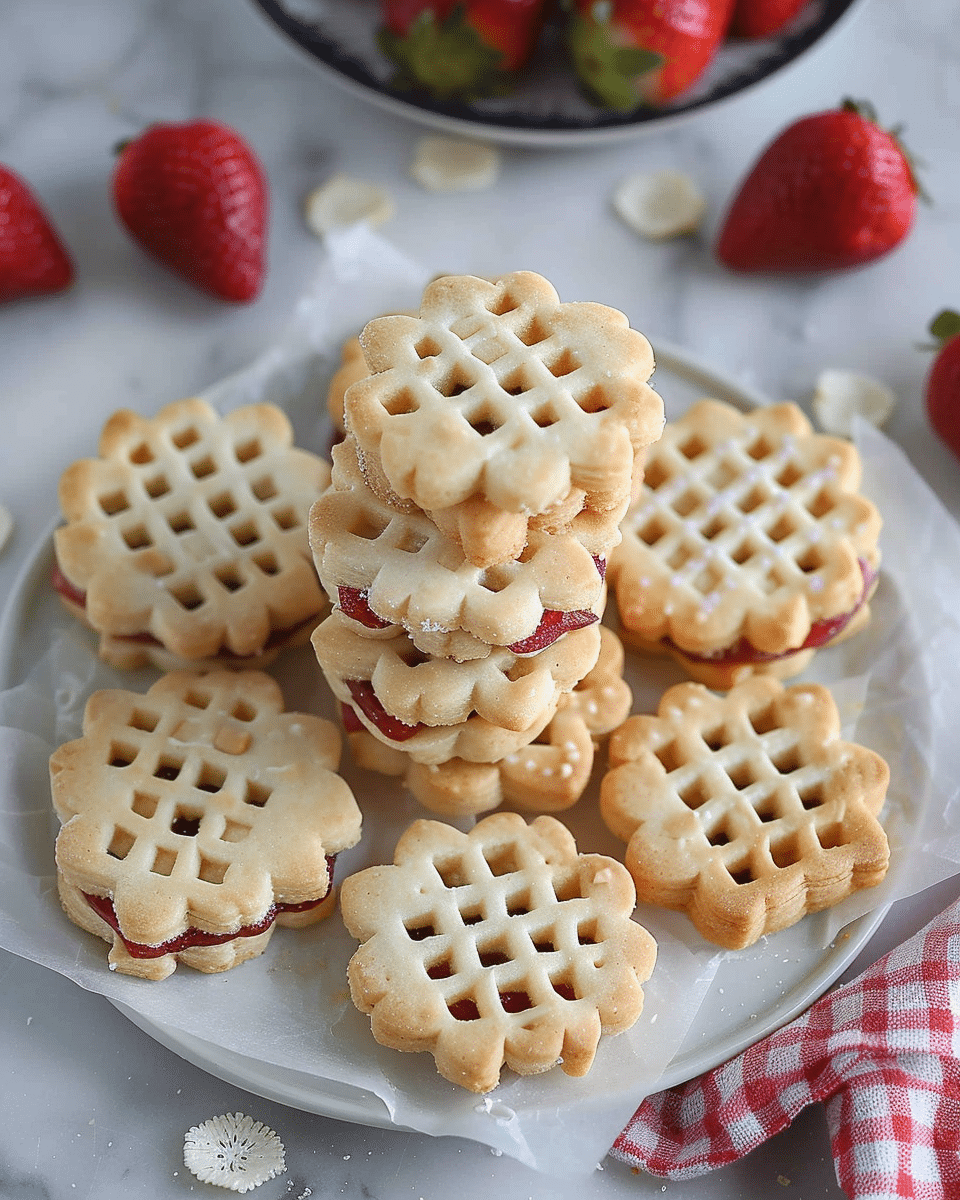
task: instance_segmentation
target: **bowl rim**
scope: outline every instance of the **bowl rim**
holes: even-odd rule
[[[293,42],[327,76],[357,96],[385,110],[401,114],[421,124],[465,136],[479,136],[506,143],[549,147],[593,145],[620,140],[648,131],[659,132],[726,101],[736,99],[801,60],[856,13],[866,0],[822,0],[822,11],[816,19],[778,38],[756,41],[761,56],[747,68],[732,71],[705,93],[695,93],[666,109],[643,108],[627,114],[598,110],[590,119],[525,112],[522,107],[494,108],[458,101],[438,101],[425,94],[399,89],[379,79],[364,60],[343,49],[320,25],[290,11],[284,0],[251,0],[264,18]]]

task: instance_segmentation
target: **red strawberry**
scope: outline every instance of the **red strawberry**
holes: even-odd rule
[[[935,317],[928,328],[936,340],[939,350],[933,363],[927,380],[925,396],[927,412],[932,426],[944,442],[960,457],[960,313],[950,310],[944,310]]]
[[[113,178],[113,198],[117,213],[135,239],[157,259],[201,289],[228,301],[251,301],[260,290],[265,270],[265,250],[268,197],[266,180],[255,154],[234,129],[208,119],[182,124],[156,124],[122,148]]]
[[[860,266],[889,252],[903,240],[912,226],[919,189],[910,163],[895,132],[887,132],[878,125],[871,106],[848,100],[838,109],[807,116],[787,128],[768,146],[743,182],[721,226],[716,252],[720,262],[737,271],[815,272]]]
[[[0,163],[0,302],[24,297],[56,292],[67,288],[74,279],[73,265],[65,248],[33,194],[21,178]]]
[[[384,0],[385,27],[380,34],[380,47],[400,68],[395,85],[422,87],[438,99],[472,99],[507,89],[509,77],[529,59],[540,32],[548,0]]]
[[[660,106],[690,87],[711,62],[727,32],[734,0],[575,0],[566,35],[576,75],[589,95],[602,106],[625,113],[644,105]]]
[[[808,2],[808,0],[736,0],[733,17],[729,32],[734,36],[747,39],[759,39],[775,35],[790,22]]]

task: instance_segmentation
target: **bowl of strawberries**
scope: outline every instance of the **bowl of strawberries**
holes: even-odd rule
[[[864,0],[253,0],[263,15],[341,84],[374,103],[446,132],[532,146],[584,145],[623,138],[672,123],[752,88],[801,59],[844,23]]]

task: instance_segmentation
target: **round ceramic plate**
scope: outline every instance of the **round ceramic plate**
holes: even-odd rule
[[[862,948],[888,911],[880,908],[852,922],[834,942],[825,945],[819,916],[810,917],[745,951],[723,959],[691,1028],[660,1082],[665,1088],[693,1077],[727,1059],[794,1017],[825,991]],[[353,1122],[385,1126],[393,1124],[383,1100],[365,1089],[238,1053],[147,1016],[114,1000],[118,1009],[155,1040],[211,1074],[254,1093],[303,1110]],[[0,628],[0,688],[7,688],[22,680],[48,647],[60,610],[48,582],[52,558],[51,537],[46,537],[36,549],[12,591]],[[763,400],[682,351],[659,344],[656,348],[656,384],[670,417],[676,417],[695,399],[707,393],[749,410]],[[665,686],[683,677],[668,660],[641,660],[629,655],[627,677],[634,691],[634,711],[651,711]],[[582,804],[565,815],[579,840],[585,820],[595,821],[595,806]],[[602,852],[615,853],[617,844],[610,834],[610,846]],[[823,666],[825,682],[831,667]]]
[[[799,16],[777,37],[754,41],[728,40],[695,86],[665,109],[646,108],[625,115],[599,108],[586,99],[577,86],[564,55],[559,23],[549,21],[531,63],[520,73],[510,95],[468,103],[434,100],[427,94],[403,89],[394,84],[392,63],[378,49],[376,33],[382,21],[382,0],[253,0],[264,16],[308,55],[332,79],[377,106],[451,133],[528,146],[586,146],[661,130],[753,88],[801,60],[851,17],[865,0],[810,0]]]

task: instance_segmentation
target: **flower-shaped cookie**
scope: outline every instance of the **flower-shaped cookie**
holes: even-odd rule
[[[631,705],[631,690],[623,678],[623,648],[613,632],[600,626],[601,646],[597,664],[573,690],[561,697],[554,717],[534,740],[495,763],[477,763],[458,758],[432,765],[412,761],[403,751],[384,745],[363,729],[348,733],[351,752],[360,766],[401,777],[419,801],[432,812],[454,817],[493,810],[506,800],[533,812],[553,812],[568,808],[580,798],[590,780],[595,759],[595,743],[625,721]]]
[[[461,662],[422,654],[402,630],[395,630],[392,637],[373,639],[356,630],[356,623],[341,611],[335,611],[315,629],[312,640],[320,666],[334,694],[344,703],[353,703],[370,718],[371,714],[358,691],[368,694],[387,715],[406,725],[408,732],[391,740],[405,740],[417,726],[452,726],[465,721],[474,714],[495,725],[518,732],[529,729],[540,713],[555,706],[561,694],[572,689],[596,664],[601,641],[597,624],[570,632],[537,654],[524,657],[501,647],[493,648],[486,658]]]
[[[703,936],[726,948],[742,948],[812,912],[834,905],[855,890],[877,885],[886,873],[889,855],[887,838],[877,818],[884,802],[889,776],[887,764],[874,751],[839,739],[839,716],[830,692],[819,684],[787,687],[771,677],[753,676],[720,698],[698,683],[678,684],[663,695],[657,715],[632,716],[610,737],[610,768],[601,785],[601,812],[611,831],[628,843],[625,860],[637,886],[638,900],[685,911]]]
[[[77,461],[63,473],[58,491],[66,523],[54,533],[62,593],[70,606],[104,637],[105,649],[125,640],[132,646],[156,644],[184,665],[197,660],[250,658],[308,633],[326,605],[308,545],[307,521],[310,506],[330,481],[327,462],[292,446],[292,428],[282,411],[271,405],[248,406],[221,417],[200,398],[170,404],[151,420],[124,409],[110,417],[101,436],[98,458]]]
[[[492,282],[469,276],[443,276],[426,287],[419,316],[394,315],[371,320],[359,338],[371,375],[350,385],[344,398],[346,426],[356,439],[360,460],[371,487],[388,503],[416,505],[462,544],[468,559],[483,567],[518,556],[525,543],[528,520],[562,508],[569,519],[583,507],[601,511],[616,510],[629,499],[634,454],[659,436],[663,423],[662,403],[646,382],[654,366],[647,339],[630,328],[623,313],[594,303],[561,303],[549,282],[530,272],[516,272]]]
[[[660,441],[649,451],[641,496],[622,524],[623,540],[610,556],[608,578],[616,594],[624,638],[639,648],[671,652],[696,679],[718,689],[751,672],[794,674],[805,667],[816,648],[860,628],[869,618],[868,600],[877,582],[880,517],[872,504],[858,493],[861,460],[854,446],[845,440],[816,434],[795,404],[776,404],[745,415],[725,403],[704,399],[666,428]]]
[[[282,696],[276,683],[263,673],[222,671],[204,674],[183,671],[163,676],[145,695],[118,690],[96,692],[86,704],[83,737],[58,747],[49,761],[53,802],[62,824],[55,846],[61,897],[70,919],[111,942],[111,968],[152,980],[167,977],[180,960],[201,971],[221,971],[264,951],[275,923],[299,925],[329,912],[333,856],[360,840],[361,814],[347,785],[336,773],[341,743],[334,725],[310,715],[282,712]]]
[[[334,448],[332,483],[310,512],[310,539],[320,579],[333,603],[370,631],[400,624],[418,648],[426,653],[463,660],[487,657],[492,646],[514,647],[518,653],[542,649],[564,632],[597,621],[604,597],[602,567],[574,532],[551,535],[532,529],[521,557],[488,569],[467,562],[459,546],[442,534],[422,512],[401,513],[385,504],[366,486],[350,439]]]
[[[369,868],[346,879],[341,890],[341,909],[348,929],[362,944],[348,966],[352,999],[359,1010],[370,1014],[375,1040],[397,1050],[432,1052],[441,1076],[477,1093],[496,1087],[504,1064],[521,1074],[539,1073],[559,1063],[567,1075],[584,1075],[592,1065],[600,1035],[629,1029],[643,1010],[643,986],[654,966],[656,946],[648,932],[631,920],[635,897],[629,875],[619,863],[600,855],[578,854],[572,834],[557,820],[542,815],[528,825],[517,814],[499,813],[483,819],[467,835],[436,821],[416,821],[397,843],[393,865]]]

